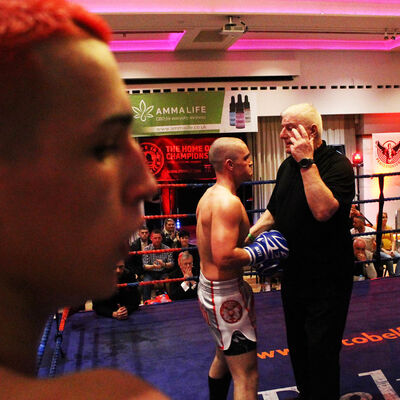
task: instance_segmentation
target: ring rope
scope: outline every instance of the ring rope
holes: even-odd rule
[[[367,200],[358,200],[352,201],[352,204],[358,204],[367,203],[378,202],[381,200],[379,199],[369,199]],[[383,199],[386,201],[391,201],[400,200],[400,197],[388,197]]]
[[[162,183],[158,184],[158,188],[182,188],[195,187],[193,188],[200,187],[211,186],[215,184],[215,182],[210,183]],[[391,172],[389,173],[366,174],[364,175],[355,175],[355,179],[374,178],[378,178],[383,176],[387,177],[400,175],[400,172]],[[242,185],[252,185],[271,184],[276,183],[276,180],[260,180],[256,181],[247,181],[242,183]]]
[[[194,213],[192,214],[165,214],[144,216],[144,219],[147,220],[159,219],[176,218],[185,218],[196,217],[196,214]],[[264,207],[263,209],[259,209],[247,210],[246,212],[251,214],[252,213],[264,212],[266,210]]]
[[[185,281],[189,281],[193,280],[197,281],[200,279],[197,275],[196,277],[180,278],[172,278],[161,280],[145,281],[135,282],[131,282],[119,284],[117,284],[117,287],[133,287],[151,285],[161,283],[178,282]]]
[[[400,233],[400,229],[393,229],[391,230],[386,230],[376,231],[366,232],[362,233],[352,234],[353,237],[363,236],[367,236],[377,234],[394,233]]]
[[[172,252],[185,251],[191,249],[195,249],[192,247],[190,248],[172,248],[164,249],[146,250],[136,251],[132,251],[127,254],[132,255],[134,255],[138,254],[139,255],[148,254],[152,254],[165,253]]]
[[[357,175],[355,176],[356,180],[358,178],[378,178],[384,176],[382,177],[391,176],[395,176],[400,175],[400,172],[391,172],[387,173],[379,173],[373,174]]]
[[[144,216],[145,221],[146,220],[168,218],[179,218],[192,217],[197,215],[195,214],[169,214],[165,215],[154,215]]]
[[[55,375],[59,356],[62,350],[61,348],[63,339],[63,334],[65,326],[65,323],[69,313],[70,309],[70,307],[64,307],[61,319],[56,336],[56,343],[55,348],[51,362],[49,373],[49,377],[53,378]]]
[[[40,343],[38,348],[36,364],[36,372],[38,373],[42,360],[48,340],[54,318],[54,315],[50,315],[46,323]]]
[[[160,188],[185,188],[192,187],[196,188],[201,187],[211,186],[215,184],[215,182],[210,182],[212,183],[162,183],[158,184],[159,189]],[[252,185],[271,184],[276,183],[276,180],[261,180],[257,181],[247,181],[242,183],[241,185]]]

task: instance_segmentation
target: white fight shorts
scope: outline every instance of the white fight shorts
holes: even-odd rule
[[[256,322],[254,306],[254,299],[252,289],[241,277],[235,279],[224,281],[210,281],[200,272],[198,291],[198,298],[203,316],[206,321],[219,349],[225,352],[230,348],[233,336],[239,335],[244,341],[251,341],[252,346],[247,349],[235,350],[228,355],[240,354],[255,349],[256,335]]]

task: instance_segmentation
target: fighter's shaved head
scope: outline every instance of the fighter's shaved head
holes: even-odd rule
[[[210,162],[216,171],[218,172],[222,170],[225,160],[229,159],[236,160],[239,150],[247,145],[240,139],[232,137],[222,137],[215,140],[211,146],[209,152],[209,158]]]

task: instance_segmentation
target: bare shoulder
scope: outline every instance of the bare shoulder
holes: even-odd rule
[[[0,398],[4,400],[23,400],[27,399],[46,400],[52,399],[65,400],[69,399],[80,400],[107,400],[111,399],[116,400],[168,400],[169,398],[141,379],[130,374],[122,371],[102,369],[63,376],[63,377],[52,379],[35,379],[22,376],[4,369],[0,369]]]
[[[230,211],[237,208],[241,209],[242,205],[240,200],[237,196],[233,194],[228,190],[222,187],[213,186],[213,187],[207,190],[207,191],[201,200],[205,200],[202,204],[203,208],[204,207],[223,210]]]

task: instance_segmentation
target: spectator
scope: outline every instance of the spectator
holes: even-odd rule
[[[159,280],[168,278],[168,272],[174,267],[172,252],[166,252],[164,253],[158,253],[144,254],[143,257],[144,276],[143,281]],[[160,230],[156,229],[152,231],[150,236],[151,244],[143,250],[153,250],[168,249],[170,248],[162,243],[162,234]],[[149,300],[151,296],[152,285],[145,285],[143,288],[143,301]]]
[[[400,269],[398,265],[400,258],[400,254],[396,251],[395,246],[395,241],[393,237],[392,233],[383,233],[382,236],[381,249],[380,254],[382,261],[386,264],[389,276],[400,276]],[[382,212],[382,231],[388,230],[392,230],[393,228],[387,225],[388,216],[386,212]],[[377,230],[377,226],[375,224],[374,229]],[[394,268],[394,262],[397,265]]]
[[[126,266],[131,272],[135,274],[138,280],[142,280],[144,272],[142,255],[135,254],[128,257],[126,261]],[[149,235],[149,231],[146,226],[142,226],[138,232],[138,238],[134,241],[130,247],[131,251],[142,251],[150,244]]]
[[[133,311],[138,309],[140,302],[140,296],[138,287],[126,286],[128,287],[119,287],[114,295],[108,299],[100,300],[93,300],[93,310],[99,315],[125,321]],[[125,267],[123,260],[121,260],[115,267],[115,271],[118,284],[133,282],[137,281],[129,271]]]
[[[349,218],[349,228],[350,230],[353,226],[353,217],[362,215],[360,211],[359,210],[358,206],[356,204],[352,204],[351,206]]]
[[[376,244],[375,241],[375,229],[372,228],[365,225],[365,217],[360,214],[361,215],[354,215],[353,218],[353,227],[350,231],[352,235],[360,233],[366,233],[370,232],[373,234],[369,235],[366,235],[360,236],[365,242],[367,251],[374,253]]]
[[[181,230],[178,237],[179,239],[177,247],[190,249],[187,251],[192,255],[193,259],[193,276],[199,276],[200,270],[200,260],[197,247],[189,243],[190,233],[188,232],[189,231]],[[179,270],[178,259],[179,255],[183,253],[181,252],[175,252],[174,255],[174,261],[175,265]]]
[[[179,300],[186,299],[197,298],[197,281],[184,281],[182,282],[171,282],[168,289],[169,297],[173,300]],[[179,269],[173,271],[170,277],[173,278],[182,278],[180,277],[189,278],[194,276],[193,271],[193,257],[188,251],[184,251],[179,254],[178,263]]]
[[[354,258],[355,262],[360,261],[364,262],[368,260],[373,260],[373,253],[366,249],[366,243],[364,239],[360,237],[356,237],[353,242]],[[373,279],[377,277],[377,273],[373,264],[374,263],[355,263],[354,276],[357,277],[363,276],[368,278]]]
[[[164,244],[171,248],[175,248],[178,247],[178,232],[176,229],[175,221],[171,218],[167,218],[164,222],[164,228],[162,232],[162,240],[163,244]]]

